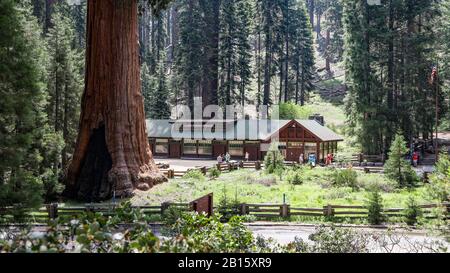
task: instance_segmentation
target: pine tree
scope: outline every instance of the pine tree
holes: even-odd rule
[[[202,30],[204,27],[204,23],[199,5],[198,0],[180,0],[178,8],[179,22],[179,44],[176,50],[176,86],[181,89],[185,93],[176,96],[176,103],[186,103],[192,110],[194,103],[194,96],[199,96],[200,94],[202,78],[202,67],[204,55],[203,46],[206,39]]]
[[[380,5],[368,5],[366,1],[361,0],[357,1],[343,0],[344,11],[345,39],[345,56],[346,78],[348,93],[346,104],[347,114],[351,133],[357,135],[358,141],[362,144],[363,152],[369,154],[377,154],[386,153],[387,149],[395,134],[397,128],[402,130],[410,144],[414,138],[422,137],[427,140],[432,135],[433,126],[436,122],[434,113],[435,105],[434,87],[427,82],[436,58],[434,49],[435,37],[435,25],[439,17],[432,1],[412,1],[392,0],[384,2]],[[439,115],[443,116],[447,109],[441,93],[439,100]]]
[[[292,50],[291,57],[292,66],[295,76],[295,92],[294,101],[302,106],[305,105],[306,95],[313,89],[314,69],[315,64],[314,57],[314,50],[311,26],[308,20],[305,8],[302,5],[298,5],[296,9],[292,13],[292,20],[291,25],[294,31],[293,32]]]
[[[221,7],[221,25],[219,55],[219,62],[221,82],[221,101],[223,105],[229,105],[239,103],[243,106],[248,99],[246,93],[252,77],[251,72],[251,53],[250,36],[252,29],[251,17],[253,13],[251,3],[247,0],[223,0]]]
[[[271,82],[273,74],[274,66],[274,51],[275,45],[274,32],[274,19],[275,1],[267,0],[261,0],[261,6],[260,10],[261,14],[261,20],[262,32],[264,36],[265,59],[264,60],[264,72],[263,97],[262,104],[268,106],[272,104],[273,100],[271,96]]]
[[[153,116],[152,110],[152,100],[154,99],[153,94],[153,90],[157,89],[156,88],[156,85],[154,77],[153,78],[151,74],[147,64],[145,62],[142,64],[141,71],[142,93],[144,98],[144,106],[146,118],[149,119]]]
[[[61,133],[66,144],[61,157],[62,162],[56,162],[56,165],[66,166],[75,144],[79,121],[79,111],[81,98],[81,94],[83,87],[83,75],[82,60],[81,56],[74,46],[77,40],[74,28],[74,23],[71,17],[68,4],[62,3],[55,7],[52,19],[52,23],[53,27],[49,29],[47,36],[47,50],[50,56],[48,71],[48,83],[49,103],[47,109],[49,120],[56,133]]]
[[[59,146],[58,141],[54,141],[57,137],[49,129],[46,123],[45,107],[46,103],[44,84],[46,77],[45,68],[41,65],[46,63],[46,56],[45,47],[41,39],[41,32],[36,18],[31,15],[31,7],[28,1],[5,0],[0,2],[0,59],[0,94],[2,98],[0,104],[0,206],[20,205],[26,207],[33,207],[41,204],[43,190],[42,179],[47,169],[44,163],[48,160],[49,150]]]
[[[326,40],[324,52],[324,56],[326,60],[327,64],[327,70],[330,70],[330,63],[336,63],[341,61],[343,56],[344,46],[344,39],[343,41],[344,31],[342,18],[343,16],[343,8],[341,0],[327,0],[327,8],[325,12],[326,18],[325,28],[326,32]]]
[[[221,105],[230,105],[234,102],[237,74],[237,58],[236,49],[237,23],[236,7],[235,2],[238,0],[223,0],[221,4],[221,18],[220,23],[221,27],[220,36],[219,61],[221,83],[220,87],[221,95]]]
[[[250,0],[238,0],[236,4],[237,11],[236,14],[238,22],[236,42],[237,44],[237,74],[239,78],[238,86],[239,90],[239,101],[243,107],[248,99],[248,94],[250,86],[252,79],[252,58],[251,51],[250,36],[253,31],[253,25],[252,20],[254,13],[253,6]]]
[[[203,14],[203,19],[205,28],[203,29],[206,41],[203,47],[205,58],[203,58],[204,63],[202,64],[203,68],[202,83],[202,97],[203,107],[210,105],[218,105],[219,101],[219,70],[220,30],[220,12],[222,0],[199,0],[199,4]]]
[[[389,158],[385,165],[385,173],[387,177],[397,182],[400,187],[409,187],[413,186],[417,179],[417,176],[411,166],[411,163],[405,159],[405,155],[409,152],[407,145],[402,134],[403,133],[397,133],[396,137],[392,143],[389,154]]]
[[[84,49],[86,45],[86,22],[87,6],[86,1],[81,1],[80,3],[75,5],[71,5],[69,8],[71,17],[74,23],[74,27],[75,33],[76,38],[77,48],[82,49]]]
[[[368,202],[367,200],[368,217],[369,223],[373,225],[379,225],[385,220],[385,216],[383,214],[383,199],[379,191],[378,190],[374,190],[369,193]]]
[[[145,62],[142,66],[141,71],[142,91],[144,99],[144,106],[147,119],[167,119],[170,117],[171,113],[168,101],[169,92],[165,72],[164,66],[161,62],[157,70],[157,74],[151,76],[150,70]]]

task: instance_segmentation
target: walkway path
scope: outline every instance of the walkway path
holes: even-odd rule
[[[284,245],[293,242],[297,236],[307,242],[309,242],[309,236],[315,232],[316,226],[312,225],[296,224],[284,224],[262,223],[255,223],[247,224],[248,228],[257,236],[261,236],[267,239],[272,238],[277,242]],[[432,237],[426,234],[426,231],[415,230],[411,231],[403,229],[397,229],[391,233],[394,234],[389,238],[399,242],[391,251],[397,253],[408,252],[412,248],[416,249],[418,244],[427,244],[434,241],[438,241],[447,247],[447,251],[450,251],[450,244],[443,239],[442,238]],[[357,232],[361,232],[373,234],[385,235],[389,234],[387,229],[378,229],[362,227],[347,227]],[[372,243],[369,247],[371,252],[387,252],[386,250],[381,248],[378,244]]]
[[[193,168],[198,167],[211,167],[216,166],[214,165],[218,163],[214,160],[200,159],[199,160],[195,159],[185,159],[187,160],[179,159],[166,159],[168,158],[160,159],[156,158],[155,161],[158,165],[158,163],[168,164],[170,165],[170,169],[174,169],[176,171],[186,171]]]

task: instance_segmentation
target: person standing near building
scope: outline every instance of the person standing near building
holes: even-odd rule
[[[304,164],[304,154],[302,154],[304,153],[300,154],[299,159],[299,164],[302,165]]]
[[[412,159],[413,159],[413,163],[414,167],[417,167],[418,166],[419,156],[416,150],[413,154]]]
[[[217,160],[218,164],[222,164],[223,162],[223,158],[221,153],[217,158]]]
[[[330,152],[327,156],[326,160],[326,164],[327,166],[332,164],[333,158],[333,156]]]
[[[250,156],[248,152],[246,152],[245,155],[245,161],[248,162],[249,160],[249,156]]]
[[[227,152],[225,156],[225,159],[226,163],[229,163],[231,159],[231,155]]]

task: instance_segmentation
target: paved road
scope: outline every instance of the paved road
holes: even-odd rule
[[[277,242],[284,245],[294,241],[296,237],[302,239],[307,242],[311,242],[308,237],[315,232],[316,227],[311,225],[272,225],[254,223],[256,224],[248,224],[249,229],[257,236],[261,236],[267,239],[272,238]],[[392,250],[392,252],[409,252],[413,249],[417,249],[417,244],[428,244],[434,241],[437,241],[447,247],[448,251],[450,251],[450,244],[443,239],[429,236],[423,231],[418,231],[396,230],[390,238],[397,241],[398,239],[398,244]],[[383,235],[387,235],[387,230],[383,229],[357,228],[350,228],[357,232]],[[386,252],[386,250],[380,248],[379,244],[373,242],[369,246],[371,252]]]
[[[316,229],[314,225],[290,224],[251,223],[246,225],[253,233],[255,237],[260,236],[267,239],[271,238],[280,244],[285,245],[292,242],[297,238],[300,238],[307,242],[311,243],[309,236],[314,233]],[[381,252],[401,253],[414,252],[429,252],[429,250],[425,248],[418,251],[416,244],[427,245],[431,242],[438,241],[443,245],[447,247],[447,252],[450,252],[450,244],[441,238],[431,237],[427,236],[425,232],[421,231],[416,231],[396,230],[394,234],[396,235],[389,238],[399,242],[395,247],[386,252],[386,249],[380,248],[380,244],[372,242],[369,245],[370,252],[380,253]],[[357,232],[370,232],[370,234],[381,234],[386,233],[386,230],[363,228],[351,228]],[[162,239],[166,238],[161,233],[161,224],[151,224],[149,227],[155,235]],[[42,226],[37,226],[32,229],[33,236],[40,237],[44,235],[48,227]],[[20,228],[16,227],[17,228],[10,227],[10,232],[19,232]],[[0,231],[0,238],[7,235]]]

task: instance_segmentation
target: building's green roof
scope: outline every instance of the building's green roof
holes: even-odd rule
[[[217,132],[213,133],[202,133],[202,128],[208,128],[208,122],[205,126],[200,124],[194,132],[194,134],[190,132],[178,132],[174,126],[174,122],[170,120],[147,120],[147,126],[148,136],[154,138],[163,138],[186,139],[194,138],[195,139],[203,139],[212,140],[216,139],[255,140],[268,140],[273,137],[281,129],[294,120],[245,120],[242,119],[235,122],[226,122],[227,126],[224,133]],[[295,120],[298,123],[320,139],[325,142],[330,141],[342,141],[343,138],[328,128],[313,120]],[[218,122],[215,124],[223,124],[222,122]],[[209,122],[210,126],[213,122]]]
[[[325,126],[323,126],[316,121],[314,120],[296,120],[297,122],[309,131],[325,142],[330,141],[344,141],[343,137],[339,135],[332,130]]]

